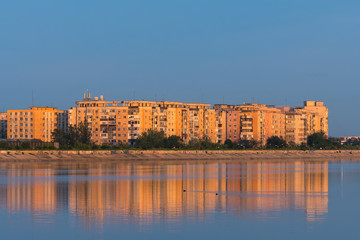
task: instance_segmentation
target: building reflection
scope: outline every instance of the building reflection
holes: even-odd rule
[[[328,162],[267,162],[245,161],[243,162],[227,162],[201,163],[185,162],[180,164],[150,163],[83,164],[77,165],[57,164],[12,164],[1,167],[7,171],[0,178],[7,178],[0,185],[0,206],[7,209],[11,213],[19,211],[30,211],[34,216],[45,215],[54,215],[58,211],[69,211],[72,215],[80,217],[83,222],[103,223],[109,220],[129,220],[144,224],[148,224],[161,219],[176,221],[185,217],[205,217],[215,212],[220,212],[237,215],[261,217],[275,216],[283,211],[293,210],[303,212],[306,219],[312,221],[324,218],[328,209]]]

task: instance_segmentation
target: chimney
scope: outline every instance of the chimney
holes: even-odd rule
[[[100,100],[103,100],[103,95],[100,95]]]

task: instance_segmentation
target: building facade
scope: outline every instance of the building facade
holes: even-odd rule
[[[227,134],[226,139],[230,139],[231,141],[248,140],[254,140],[262,144],[265,144],[267,139],[272,136],[285,137],[285,114],[282,113],[281,110],[277,109],[273,106],[269,106],[261,104],[226,105],[220,104],[213,107],[218,111],[226,111],[227,115],[227,127],[226,132]]]
[[[303,107],[276,107],[272,105],[254,104],[231,105],[223,104],[217,104],[213,106],[216,111],[216,116],[227,116],[222,118],[222,121],[227,123],[222,125],[217,124],[218,127],[217,132],[226,133],[226,136],[217,134],[217,142],[222,143],[227,139],[237,142],[241,140],[254,140],[258,142],[262,145],[265,145],[268,138],[273,136],[277,136],[295,144],[300,144],[306,142],[308,136],[317,132],[324,132],[327,137],[328,133],[328,109],[323,102],[309,101],[305,101]]]
[[[0,114],[0,139],[6,139],[7,137],[7,113],[3,112],[1,113]]]
[[[86,120],[89,125],[92,141],[96,144],[102,145],[103,144],[116,145],[120,143],[134,145],[138,137],[143,133],[151,129],[164,132],[167,137],[174,135],[181,137],[186,142],[195,139],[200,139],[206,136],[214,143],[216,140],[216,117],[215,110],[210,108],[210,104],[185,103],[162,101],[163,102],[145,101],[105,101],[102,96],[92,98],[89,93],[86,93],[83,100],[76,102],[76,107],[69,109],[69,125],[76,125]]]
[[[32,140],[40,140],[44,142],[52,142],[52,132],[60,126],[66,130],[67,126],[66,124],[68,116],[66,111],[57,110],[56,108],[44,107],[31,107],[26,110],[7,110],[7,139]]]
[[[38,140],[45,142],[52,142],[52,132],[56,129],[61,129],[65,132],[69,131],[67,126],[86,122],[91,132],[91,140],[96,144],[100,145],[104,144],[109,145],[127,144],[134,145],[140,135],[151,129],[164,132],[166,137],[174,135],[180,137],[186,144],[190,141],[206,138],[215,143],[223,143],[228,139],[236,143],[242,140],[254,140],[264,146],[268,138],[275,136],[285,139],[288,143],[299,144],[306,142],[308,136],[317,132],[323,132],[328,136],[328,109],[323,102],[311,101],[305,101],[303,107],[277,107],[270,105],[247,103],[239,105],[217,104],[212,108],[210,104],[173,102],[167,101],[105,101],[103,96],[91,98],[90,93],[85,93],[82,101],[76,102],[76,107],[72,107],[69,111],[60,111],[55,108],[43,107],[32,107],[26,110],[9,110],[5,113],[0,113],[0,138]]]
[[[323,131],[327,136],[328,132],[327,118],[329,113],[323,102],[305,101],[303,107],[277,107],[270,105],[250,103],[239,105],[216,104],[212,109],[210,104],[186,103],[163,101],[159,102],[151,101],[105,101],[102,96],[92,98],[88,92],[82,101],[75,102],[77,106],[70,109],[69,113],[68,125],[75,125],[86,121],[89,126],[92,141],[96,144],[116,145],[120,143],[134,145],[139,136],[150,129],[164,132],[166,137],[174,135],[178,136],[186,142],[207,137],[213,142],[223,143],[228,139],[235,142],[242,140],[254,140],[262,145],[266,144],[267,139],[273,136],[277,136],[295,144],[306,142],[307,137],[313,133]]]
[[[305,101],[303,107],[297,107],[293,108],[289,107],[282,107],[278,108],[285,114],[285,133],[286,131],[285,137],[286,141],[296,144],[306,143],[308,136],[314,133],[319,132],[323,132],[328,137],[328,109],[323,102],[309,101]]]

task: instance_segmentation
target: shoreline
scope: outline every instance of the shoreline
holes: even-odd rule
[[[317,150],[313,151],[291,150],[207,150],[84,150],[75,151],[57,150],[0,150],[0,162],[76,162],[103,162],[110,161],[114,162],[127,161],[183,161],[206,160],[220,161],[221,160],[290,160],[321,161],[360,161],[360,150]]]

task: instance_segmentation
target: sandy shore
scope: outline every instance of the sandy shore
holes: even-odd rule
[[[332,150],[302,151],[274,151],[270,150],[254,151],[255,150],[247,151],[221,151],[172,151],[154,150],[142,151],[136,150],[124,151],[120,150],[114,151],[59,151],[55,150],[51,151],[15,151],[0,151],[0,162],[61,162],[66,161],[71,162],[84,161],[88,162],[93,161],[114,161],[155,160],[241,160],[310,160],[339,161],[356,161],[360,160],[360,150],[344,150],[340,151]]]

